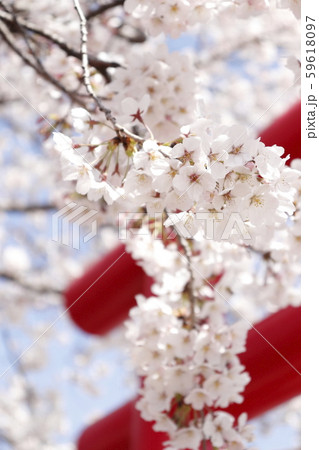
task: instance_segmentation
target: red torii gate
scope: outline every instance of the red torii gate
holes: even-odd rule
[[[247,349],[240,358],[250,375],[252,380],[247,386],[244,393],[245,398],[242,404],[233,404],[227,410],[237,418],[242,411],[246,411],[251,419],[300,394],[300,372],[301,368],[300,355],[301,337],[300,308],[288,307],[258,323],[249,331],[247,339]],[[120,245],[98,262],[83,276],[71,284],[65,295],[66,307],[75,323],[84,330],[92,334],[103,335],[122,322],[127,316],[129,309],[135,305],[134,297],[138,293],[149,293],[150,280],[132,258],[124,250],[124,245]],[[152,424],[141,419],[139,413],[134,407],[135,398],[117,410],[84,430],[78,441],[78,450],[150,450],[162,450],[167,435],[163,433],[155,433],[152,429]],[[283,146],[292,159],[300,158],[301,138],[300,124],[301,120],[301,106],[299,102],[273,124],[261,133],[261,140],[267,145],[277,144]]]

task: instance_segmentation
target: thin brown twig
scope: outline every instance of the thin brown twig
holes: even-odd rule
[[[99,97],[95,93],[91,84],[90,80],[89,65],[87,47],[87,36],[88,34],[86,25],[87,21],[80,4],[78,0],[73,0],[74,6],[77,13],[80,21],[81,43],[82,66],[83,74],[83,81],[86,89],[88,93],[92,98],[94,100],[100,111],[104,113],[107,120],[111,122],[115,131],[121,138],[120,133],[122,133],[138,142],[144,142],[144,139],[126,129],[122,126],[117,123],[116,119],[113,115],[111,110],[105,107]]]
[[[203,442],[202,450],[207,450],[207,442],[206,438],[204,434],[204,431],[203,433],[203,437],[202,444]],[[202,409],[200,413],[202,421],[202,425],[204,425],[205,415],[203,410]]]
[[[185,258],[187,262],[187,267],[189,272],[190,278],[186,285],[184,289],[189,299],[190,303],[190,314],[191,328],[195,328],[196,318],[195,313],[196,297],[194,293],[194,275],[191,260],[192,256],[192,252],[189,244],[189,240],[181,235],[175,225],[171,225],[175,231],[177,240],[184,251],[184,254],[178,253]],[[164,208],[164,215],[165,219],[169,218],[169,212]]]
[[[188,269],[190,276],[190,278],[185,287],[185,291],[186,291],[189,298],[190,304],[190,313],[191,327],[194,328],[195,326],[195,311],[196,297],[194,293],[194,276],[192,268],[191,259],[192,255],[188,240],[180,235],[178,234],[177,233],[179,241],[184,251],[187,262]]]

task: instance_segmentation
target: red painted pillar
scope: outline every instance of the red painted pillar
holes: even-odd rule
[[[244,393],[245,400],[243,404],[233,404],[227,410],[236,417],[242,412],[247,410],[249,418],[258,416],[300,394],[301,388],[301,379],[300,375],[301,369],[301,307],[288,307],[264,319],[255,326],[256,330],[252,329],[248,332],[247,343],[247,351],[240,356],[241,361],[251,376],[252,380],[247,386]]]
[[[267,146],[277,145],[285,148],[285,152],[284,156],[290,155],[289,165],[293,159],[301,157],[301,104],[299,100],[297,103],[268,127],[260,133],[261,141]]]
[[[145,275],[143,271],[125,250],[124,245],[120,245],[95,264],[80,278],[74,281],[65,293],[65,305],[74,322],[85,331],[94,334],[103,335],[126,319],[129,309],[135,305],[135,295],[144,291]]]
[[[134,402],[132,401],[124,405],[109,415],[96,422],[84,430],[79,439],[77,445],[78,450],[128,450],[130,443],[130,426],[132,410],[134,409]]]

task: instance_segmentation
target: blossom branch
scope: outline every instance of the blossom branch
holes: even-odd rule
[[[75,57],[76,59],[81,60],[81,53],[66,43],[61,37],[54,33],[48,33],[34,24],[7,11],[0,11],[0,19],[7,24],[12,33],[21,33],[22,29],[29,31],[36,35],[40,36],[52,43],[56,45],[69,56]],[[110,81],[110,77],[107,73],[107,68],[116,68],[122,66],[116,62],[107,62],[89,54],[88,56],[89,65],[95,68],[108,81]],[[1,0],[0,5],[4,6]]]
[[[83,81],[86,89],[88,93],[92,98],[94,100],[100,111],[104,113],[107,120],[111,122],[119,138],[121,138],[120,133],[122,133],[138,142],[143,142],[144,139],[126,129],[117,123],[116,119],[113,115],[111,110],[105,107],[98,96],[94,92],[92,85],[90,81],[89,64],[88,54],[87,47],[87,36],[88,34],[86,25],[87,21],[82,9],[78,0],[74,0],[74,6],[80,20],[81,44],[82,65],[83,73]]]
[[[22,52],[15,43],[12,35],[9,29],[4,22],[0,22],[0,34],[9,47],[20,57],[23,62],[34,69],[40,76],[63,92],[74,102],[78,104],[83,107],[85,107],[84,102],[79,98],[75,92],[70,92],[62,83],[57,80],[44,68],[43,63],[39,64],[39,58],[36,59],[36,63],[27,55]]]

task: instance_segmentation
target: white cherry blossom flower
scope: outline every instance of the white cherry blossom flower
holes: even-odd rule
[[[60,152],[68,151],[72,152],[73,150],[73,144],[72,139],[62,133],[57,132],[53,132],[53,138],[55,145],[56,150],[58,150]]]
[[[132,122],[136,121],[144,124],[144,120],[143,118],[146,113],[150,103],[150,96],[146,93],[138,103],[133,97],[128,97],[122,100],[121,105],[124,116],[121,116],[120,119],[123,123]]]
[[[218,346],[214,341],[212,336],[207,331],[201,331],[198,335],[195,344],[194,348],[195,350],[195,354],[194,359],[197,364],[201,364],[205,362],[211,365],[217,365],[220,361],[220,354]]]
[[[145,194],[149,193],[152,189],[152,178],[144,172],[140,170],[136,170],[132,169],[129,173],[125,180],[124,189],[126,193],[134,193]]]
[[[197,410],[201,410],[206,406],[211,406],[213,402],[213,400],[208,391],[204,389],[199,388],[195,388],[186,396],[184,400],[186,404],[191,404],[194,409]]]
[[[218,411],[214,415],[214,417],[207,415],[204,425],[204,432],[207,437],[211,440],[212,444],[216,447],[221,447],[232,440],[237,438],[237,432],[232,428],[234,419],[230,414]]]
[[[200,162],[203,157],[201,150],[201,140],[196,137],[186,137],[183,141],[183,143],[179,143],[175,145],[171,151],[171,156],[181,161],[183,165],[187,163],[195,163]]]
[[[74,128],[79,131],[82,132],[89,130],[91,121],[91,115],[83,108],[73,108],[71,111],[71,115]]]
[[[177,192],[182,196],[186,193],[192,200],[197,201],[202,197],[205,191],[211,191],[215,188],[215,183],[210,174],[208,170],[200,168],[201,167],[195,165],[193,166],[187,166],[181,167],[178,174],[174,177],[173,182],[173,186]]]
[[[201,430],[194,427],[189,427],[187,428],[183,428],[175,432],[171,440],[164,443],[165,445],[169,445],[176,449],[183,449],[187,448],[191,450],[198,450],[200,443],[202,439],[202,435]]]

